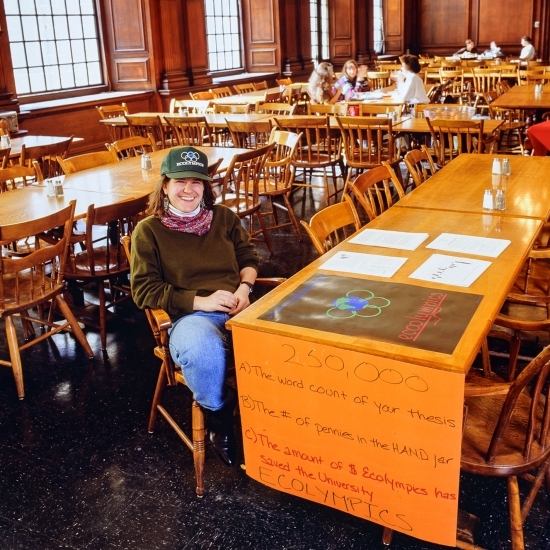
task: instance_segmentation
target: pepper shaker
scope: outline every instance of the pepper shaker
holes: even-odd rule
[[[504,158],[502,162],[501,171],[503,175],[510,175],[511,173],[510,165],[509,160],[508,158]]]
[[[495,209],[497,210],[504,211],[506,208],[506,201],[504,191],[501,189],[497,191],[497,192],[495,200]]]

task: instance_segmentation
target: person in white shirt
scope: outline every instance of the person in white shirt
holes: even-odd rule
[[[399,58],[402,64],[402,69],[396,73],[394,77],[396,81],[398,95],[404,102],[418,104],[418,103],[425,104],[430,102],[425,90],[424,82],[418,75],[421,69],[417,56],[407,54]]]
[[[535,58],[536,53],[534,48],[531,42],[531,38],[528,36],[524,36],[521,40],[522,49],[520,55],[520,61],[529,61]]]

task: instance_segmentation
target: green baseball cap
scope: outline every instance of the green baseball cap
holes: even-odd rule
[[[177,179],[187,178],[191,177],[209,181],[213,180],[208,174],[208,158],[206,154],[195,148],[188,145],[183,147],[177,147],[170,149],[168,153],[162,161],[160,171],[161,176],[165,175],[170,178]]]

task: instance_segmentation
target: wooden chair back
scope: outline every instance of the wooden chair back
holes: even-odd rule
[[[211,109],[211,104],[210,100],[178,100],[173,98],[170,102],[169,111],[172,114],[179,114],[180,109],[187,109],[188,113],[192,115],[203,115],[209,112],[213,112],[213,109]]]
[[[285,98],[286,99],[290,99],[290,96],[286,97],[284,96],[283,92],[279,91],[272,91],[270,92],[266,92],[263,99],[263,103],[279,103],[284,102]],[[289,103],[291,103],[290,100],[286,102],[288,102]]]
[[[324,117],[328,115],[346,115],[348,107],[347,103],[343,102],[342,103],[328,104],[317,104],[307,103],[307,115],[315,115]]]
[[[517,74],[518,81],[517,82],[518,85],[527,85],[544,84],[548,81],[548,76],[545,72],[544,68],[540,69],[532,68],[534,69],[518,69]]]
[[[483,136],[483,119],[479,120],[445,120],[441,119],[431,120],[427,116],[428,125],[432,136],[434,151],[437,157],[438,165],[443,166],[461,153],[482,153],[484,145]]]
[[[404,196],[404,191],[398,177],[392,167],[384,161],[382,165],[361,173],[354,181],[350,182],[348,189],[363,208],[369,220],[372,220],[389,208],[402,197]]]
[[[133,198],[101,207],[89,206],[86,214],[85,249],[78,253],[71,255],[65,267],[64,278],[72,281],[79,286],[94,283],[98,287],[99,301],[97,317],[89,312],[82,315],[77,313],[78,319],[85,324],[98,328],[100,333],[101,349],[106,349],[107,334],[106,317],[107,310],[130,297],[129,287],[120,284],[121,276],[129,273],[129,260],[126,256],[120,239],[125,235],[131,235],[136,224],[147,207],[148,195],[137,198]],[[111,289],[109,301],[106,296],[105,289],[106,281]]]
[[[51,144],[27,147],[23,144],[21,148],[20,165],[31,166],[33,161],[37,161],[44,177],[48,178],[61,175],[62,171],[57,161],[57,157],[65,158],[72,142],[74,135],[60,142]]]
[[[96,110],[97,110],[101,120],[112,118],[122,117],[129,114],[127,104],[123,102],[120,104],[116,104],[100,106],[96,106]],[[122,130],[120,126],[104,124],[109,134],[110,140],[113,141],[122,137]]]
[[[237,94],[242,94],[256,91],[253,83],[246,83],[244,84],[234,84],[233,87],[235,90]]]
[[[166,138],[164,128],[160,116],[156,115],[143,116],[127,115],[125,117],[130,130],[131,136],[147,137],[152,136],[157,149],[164,149],[166,146]]]
[[[359,107],[359,111],[358,116],[362,116],[371,117],[384,114],[389,116],[393,113],[401,114],[403,105],[385,106],[387,105],[374,105],[366,103],[359,103],[357,106]]]
[[[290,77],[288,78],[275,79],[278,86],[288,86],[292,84],[292,80]]]
[[[252,108],[252,104],[229,104],[213,103],[214,113],[225,113],[246,114],[250,113]]]
[[[268,84],[266,80],[259,82],[254,82],[253,84],[255,92],[256,91],[267,90],[268,88]]]
[[[437,170],[436,166],[430,153],[426,146],[422,145],[420,149],[413,149],[407,152],[404,158],[404,162],[411,177],[415,188],[418,187],[428,179],[435,174]]]
[[[0,168],[5,168],[8,164],[10,159],[11,147],[7,147],[9,148],[0,149]]]
[[[109,164],[118,161],[118,158],[115,152],[111,148],[111,150],[88,153],[67,158],[57,157],[57,160],[65,175],[95,167]]]
[[[539,490],[545,479],[550,461],[550,407],[547,390],[550,379],[550,347],[546,347],[528,365],[509,386],[508,391],[465,397],[465,412],[461,456],[461,469],[467,473],[507,478],[511,536],[513,549],[524,549],[523,525]],[[526,480],[527,495],[522,506],[520,500],[518,475]]]
[[[210,91],[203,91],[199,92],[190,92],[190,97],[194,100],[211,100],[215,98],[217,96]]]
[[[295,113],[296,105],[291,105],[287,103],[277,102],[267,102],[261,101],[256,103],[255,110],[256,113],[261,114],[286,115],[291,115]]]
[[[63,294],[66,290],[62,275],[66,264],[69,238],[71,233],[76,202],[72,200],[68,206],[41,218],[0,227],[0,242],[15,242],[23,240],[35,240],[28,254],[16,258],[0,255],[0,317],[4,319],[10,357],[9,361],[0,360],[0,364],[12,368],[18,396],[21,400],[25,396],[22,364],[20,350],[36,344],[61,331],[70,329],[84,347],[88,356],[92,357],[93,353],[83,333],[63,298]],[[33,325],[37,324],[46,330],[24,344],[19,342],[15,325],[13,321],[16,315],[23,326],[25,340],[29,340],[29,334],[36,334]],[[41,245],[41,233],[62,227],[61,236],[56,243],[46,246]],[[57,325],[53,321],[53,313],[57,308],[63,316],[65,320]],[[49,315],[43,316],[44,306],[50,302]],[[37,315],[32,314],[33,309],[39,311]]]
[[[314,214],[309,223],[303,220],[300,221],[320,257],[327,252],[344,239],[360,229],[361,223],[353,202],[349,195],[344,195],[343,201],[326,207]]]
[[[227,125],[230,132],[234,147],[252,149],[256,149],[267,145],[271,134],[272,125],[269,119],[254,121],[227,121]]]
[[[391,84],[390,75],[390,71],[367,71],[367,79],[371,90],[375,90],[387,87]]]
[[[230,87],[226,86],[228,87],[221,87],[214,89],[210,89],[210,91],[214,96],[214,98],[219,98],[228,97],[234,95]]]
[[[148,135],[147,137],[135,136],[131,136],[127,138],[123,138],[112,143],[106,143],[106,147],[110,150],[114,152],[119,160],[140,156],[146,153],[157,151],[157,147],[153,135]]]
[[[44,180],[40,167],[36,161],[33,161],[31,167],[18,165],[6,166],[8,167],[0,169],[0,193],[10,190],[29,185],[36,182],[40,183]]]
[[[205,116],[166,116],[165,119],[171,131],[172,138],[174,143],[181,146],[191,146],[214,145],[214,140],[213,133],[207,121]]]

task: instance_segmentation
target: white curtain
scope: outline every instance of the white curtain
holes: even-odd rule
[[[373,24],[374,26],[373,31],[374,51],[379,54],[384,53],[385,49],[384,27],[383,22],[383,11],[382,0],[373,0]]]

